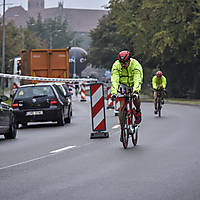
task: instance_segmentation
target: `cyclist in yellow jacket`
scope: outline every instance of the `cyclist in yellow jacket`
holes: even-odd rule
[[[119,54],[118,59],[114,63],[112,67],[111,80],[111,91],[112,99],[116,98],[117,95],[122,96],[124,95],[122,94],[118,94],[118,91],[125,91],[125,89],[132,89],[133,95],[137,96],[136,97],[133,102],[136,108],[135,117],[135,123],[138,124],[141,122],[141,111],[140,107],[141,103],[140,101],[139,94],[141,89],[141,85],[143,80],[143,71],[142,67],[139,62],[135,59],[131,58],[131,55],[129,51],[121,51]],[[120,102],[119,119],[121,124],[121,112],[123,107],[125,103],[126,102],[122,99]]]
[[[154,105],[155,109],[154,112],[156,115],[158,111],[157,110],[157,98],[158,90],[162,90],[162,99],[161,103],[164,104],[164,93],[165,95],[164,89],[166,89],[167,82],[165,77],[162,73],[161,71],[157,71],[153,78],[152,79],[152,86],[154,90]]]

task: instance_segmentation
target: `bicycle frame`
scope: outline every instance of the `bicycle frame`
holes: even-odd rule
[[[127,97],[125,97],[125,106],[127,110],[128,124],[129,126],[133,124],[132,120],[133,118],[133,97],[130,96],[130,95]]]
[[[137,143],[138,131],[137,126],[133,124],[134,109],[133,102],[133,97],[131,93],[127,93],[129,94],[120,98],[123,98],[125,101],[125,103],[122,109],[121,116],[121,136],[123,145],[125,149],[127,148],[128,144],[129,135],[133,136],[132,137],[132,141],[135,147]]]

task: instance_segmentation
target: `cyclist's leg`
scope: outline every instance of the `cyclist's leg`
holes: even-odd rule
[[[134,101],[133,102],[136,109],[135,113],[134,114],[135,119],[135,123],[138,124],[141,122],[141,111],[140,107],[141,103],[139,95],[138,98],[134,99]]]
[[[157,91],[154,91],[154,106],[156,112],[157,110]]]
[[[140,98],[139,95],[137,99],[136,97],[135,100],[133,102],[136,109],[136,111],[140,112],[138,111],[140,111],[141,100],[140,102]]]
[[[163,90],[162,89],[161,96],[161,103],[164,104],[165,91]]]

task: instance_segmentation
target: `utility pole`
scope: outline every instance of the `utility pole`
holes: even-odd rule
[[[5,73],[5,0],[3,0],[3,16],[2,27],[3,25],[2,30],[2,66],[1,73]],[[4,93],[4,78],[1,78],[1,86],[2,96]]]

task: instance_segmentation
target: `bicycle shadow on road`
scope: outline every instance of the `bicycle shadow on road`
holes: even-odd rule
[[[160,116],[154,116],[155,119],[165,120],[169,118],[168,117],[164,115],[165,116],[158,117]]]
[[[130,153],[136,152],[138,156],[139,153],[143,153],[149,150],[146,148],[146,146],[139,144],[135,146],[133,146],[133,143],[132,145],[131,140],[129,145],[125,150],[122,145],[121,143],[121,149],[120,147],[121,152],[132,152]]]

